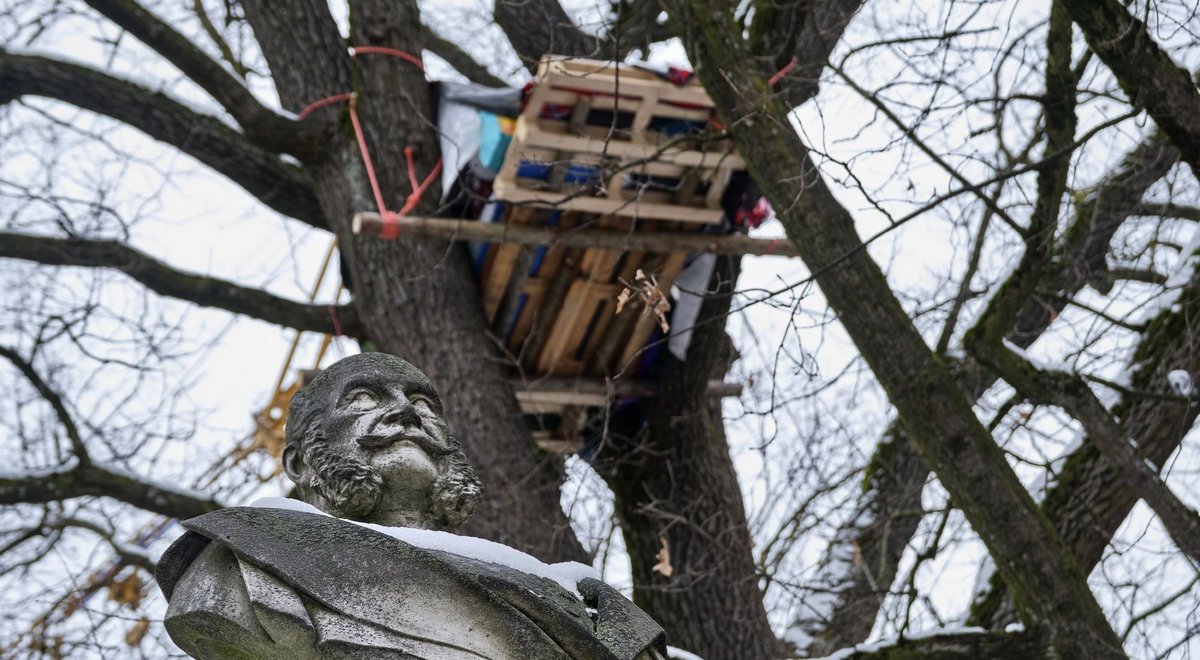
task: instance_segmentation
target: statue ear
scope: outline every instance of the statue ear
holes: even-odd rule
[[[284,469],[289,478],[298,486],[307,486],[306,472],[310,469],[301,452],[295,444],[288,444],[284,449],[282,459]]]

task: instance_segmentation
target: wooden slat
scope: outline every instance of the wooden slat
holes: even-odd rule
[[[499,313],[511,292],[511,284],[514,274],[522,269],[522,262],[528,268],[527,261],[532,248],[525,246],[520,246],[514,249],[512,244],[505,242],[490,249],[495,255],[489,254],[490,268],[484,271],[482,282],[485,313],[490,325],[499,321]],[[509,207],[502,224],[492,228],[502,232],[507,231],[509,227],[527,227],[539,211],[529,207]]]
[[[630,335],[637,324],[642,310],[641,302],[635,299],[627,304],[620,314],[616,313],[615,303],[612,310],[613,318],[604,336],[592,352],[587,372],[599,374],[611,375],[616,359],[630,342]],[[622,271],[618,276],[618,282],[632,282],[639,267],[649,272],[654,272],[662,266],[666,260],[666,256],[661,254],[649,255],[639,252],[630,254]]]
[[[577,260],[582,253],[582,250],[572,250],[565,255],[563,264],[551,280],[543,297],[540,307],[530,311],[533,315],[529,332],[518,353],[519,360],[524,371],[531,373],[536,372],[539,359],[548,340],[560,310],[563,306],[571,286],[577,279]]]
[[[680,230],[650,229],[648,219],[638,224],[646,229],[631,233],[582,228],[567,230],[543,227],[513,227],[506,229],[492,224],[468,220],[410,216],[397,219],[399,235],[456,240],[477,240],[497,243],[512,242],[530,245],[549,245],[559,248],[602,247],[612,249],[640,250],[657,254],[676,251],[737,255],[796,256],[795,244],[785,238],[767,239],[752,238],[743,234],[696,234],[694,225],[687,231]],[[378,235],[383,226],[377,213],[365,212],[354,216],[355,233]]]
[[[665,204],[643,203],[618,199],[598,198],[584,196],[570,197],[559,192],[539,191],[526,189],[514,181],[497,178],[494,184],[494,190],[499,198],[512,203],[531,203],[547,207],[579,211],[604,215],[666,219],[697,224],[719,224],[723,215],[722,210],[687,207]]]
[[[660,79],[652,73],[629,67],[625,67],[597,61],[593,64],[567,60],[556,60],[548,63],[546,67],[539,67],[539,79],[541,83],[611,95],[616,90],[620,95],[642,97],[659,92],[664,101],[712,108],[713,103],[701,85],[693,84],[678,86]]]
[[[735,153],[717,153],[679,148],[664,149],[655,145],[564,134],[555,134],[544,131],[533,121],[524,115],[518,118],[512,141],[518,145],[583,153],[601,154],[625,160],[647,160],[691,167],[729,167],[735,169],[744,169],[744,161]]]
[[[565,364],[568,353],[573,347],[572,341],[578,342],[584,330],[585,320],[580,320],[594,309],[589,293],[592,283],[582,279],[576,279],[571,284],[566,296],[551,328],[545,345],[542,349],[537,362],[538,372],[542,374],[563,373],[558,370],[560,364]]]

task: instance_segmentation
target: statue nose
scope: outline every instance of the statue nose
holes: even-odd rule
[[[415,424],[420,421],[416,410],[412,404],[405,400],[398,402],[387,412],[383,416],[382,421],[387,424]]]

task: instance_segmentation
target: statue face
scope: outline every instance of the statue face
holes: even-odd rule
[[[364,354],[343,360],[325,371],[293,400],[284,467],[300,488],[301,497],[334,515],[392,526],[425,527],[463,522],[479,496],[479,485],[443,421],[441,400],[428,379],[414,367],[394,357],[378,354]],[[291,424],[303,427],[294,433]]]

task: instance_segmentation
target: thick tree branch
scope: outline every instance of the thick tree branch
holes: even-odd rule
[[[120,121],[184,152],[232,180],[272,209],[318,228],[324,228],[325,223],[308,180],[301,170],[251,144],[245,137],[214,118],[199,114],[167,96],[87,67],[38,56],[15,55],[0,49],[0,85],[6,95],[15,98],[25,95],[41,96],[58,100]]]
[[[536,71],[537,64],[543,55],[550,54],[583,57],[597,57],[600,53],[600,45],[596,39],[582,31],[567,14],[558,0],[495,0],[494,19],[508,38],[512,46],[530,71]]]
[[[755,14],[749,29],[749,47],[752,53],[763,60],[763,69],[769,74],[789,68],[779,82],[780,93],[788,105],[797,106],[814,96],[818,90],[820,76],[834,47],[839,43],[847,25],[863,4],[863,0],[760,0],[754,2]]]
[[[429,27],[422,25],[422,39],[426,48],[444,60],[460,73],[473,82],[490,87],[505,87],[509,84],[492,74],[484,65],[477,62],[474,58],[455,43],[442,37]]]
[[[1180,151],[1182,159],[1189,164],[1195,174],[1200,177],[1200,93],[1188,72],[1174,63],[1152,38],[1145,24],[1133,16],[1116,0],[1058,0],[1080,28],[1091,48],[1114,74],[1134,105],[1144,107],[1161,130]]]
[[[1125,437],[1137,438],[1140,455],[1155,465],[1163,465],[1195,423],[1200,407],[1189,404],[1171,391],[1167,376],[1170,371],[1195,362],[1200,345],[1200,273],[1196,272],[1173,306],[1166,309],[1149,323],[1131,359],[1129,391],[1113,409],[1112,416],[1120,421]],[[1045,495],[1043,507],[1085,570],[1090,570],[1100,559],[1107,544],[1139,498],[1120,470],[1098,450],[1095,442],[1084,442],[1065,462],[1053,480],[1054,485]],[[993,577],[987,591],[975,598],[970,623],[1000,629],[1015,620],[1010,607],[1006,606],[1007,589],[1002,580]]]
[[[243,82],[174,29],[134,0],[86,0],[90,6],[165,58],[210,95],[233,117],[255,144],[272,151],[296,153],[304,150],[295,148],[314,137],[308,133],[312,128],[276,113],[262,104]]]
[[[143,480],[120,469],[93,464],[77,464],[67,469],[27,474],[0,474],[0,505],[27,504],[40,504],[63,501],[80,497],[109,497],[147,511],[182,519],[194,517],[222,507],[217,501],[201,494],[188,492],[163,484]]]
[[[1140,455],[1155,465],[1162,465],[1174,451],[1197,419],[1197,407],[1171,394],[1166,373],[1182,365],[1192,364],[1200,346],[1200,279],[1194,274],[1192,281],[1182,293],[1176,304],[1151,321],[1131,361],[1129,391],[1112,411],[1112,417],[1121,420],[1122,437],[1136,438]],[[1099,561],[1108,542],[1140,496],[1121,468],[1099,451],[1096,442],[1086,442],[1068,458],[1045,497],[1044,507],[1085,569],[1089,569]],[[972,622],[999,628],[1014,620],[1005,603],[1007,591],[1002,581],[993,577],[987,592],[976,598],[971,617]]]
[[[832,194],[788,119],[789,108],[771,94],[764,76],[752,69],[745,44],[727,9],[702,0],[674,0],[665,3],[674,25],[752,175],[774,207],[787,232],[847,330],[891,400],[912,439],[997,561],[1000,571],[1011,583],[1030,625],[1046,625],[1056,649],[1068,656],[1123,657],[1122,647],[1087,586],[1084,574],[1067,553],[1061,539],[1016,477],[987,430],[979,422],[945,363],[934,355],[896,299],[880,269],[862,249],[852,218]]]
[[[892,583],[902,553],[920,521],[920,495],[930,471],[897,421],[887,431],[867,466],[866,487],[849,525],[837,534],[857,545],[864,560],[859,564],[841,563],[849,572],[824,577],[825,587],[838,590],[839,603],[830,620],[800,621],[796,623],[815,639],[810,649],[815,653],[825,653],[863,641],[871,631],[886,588]],[[1136,210],[1149,187],[1168,173],[1178,161],[1178,152],[1157,132],[1148,137],[1122,160],[1121,164],[1077,204],[1074,219],[1050,261],[1052,265],[1038,289],[1063,293],[1050,300],[1035,295],[1024,300],[1008,333],[1008,340],[1026,348],[1045,332],[1067,302],[1087,284],[1108,287],[1108,267],[1105,259],[1113,234]],[[1107,483],[1111,486],[1086,490],[1094,495],[1061,507],[1047,506],[1047,511],[1078,557],[1091,556],[1080,552],[1073,538],[1092,538],[1088,501],[1096,501],[1095,494],[1120,491],[1107,469],[1073,468],[1068,474],[1090,475],[1079,479],[1080,483]],[[997,379],[968,355],[958,372],[961,386],[973,400],[979,398]],[[1016,282],[1005,282],[997,296],[1018,291]],[[1000,585],[998,603],[1008,594]],[[1120,512],[1112,528],[1125,518]],[[986,613],[981,619],[985,624],[992,616]],[[1107,537],[1097,541],[1102,549]],[[1071,480],[1060,477],[1060,485]],[[1000,627],[1016,619],[1005,619]]]
[[[119,270],[158,294],[300,330],[365,338],[365,331],[353,304],[333,306],[304,304],[285,299],[255,288],[246,287],[221,279],[179,271],[129,246],[113,241],[78,239],[62,239],[6,232],[0,232],[0,257],[16,258],[48,265],[110,268]]]
[[[1169,202],[1163,203],[1147,202],[1139,205],[1136,212],[1141,215],[1148,215],[1157,216],[1165,218],[1172,218],[1183,219],[1195,222],[1200,222],[1200,207],[1193,206]]]
[[[1080,422],[1087,434],[1088,438],[1120,473],[1133,492],[1153,509],[1179,548],[1200,563],[1200,517],[1178,499],[1157,474],[1158,468],[1147,465],[1137,448],[1138,438],[1128,436],[1083,380],[1076,375],[1038,368],[1018,353],[999,345],[991,346],[975,344],[968,347],[981,359],[985,360],[1007,381],[1029,398],[1041,403],[1060,406]]]

